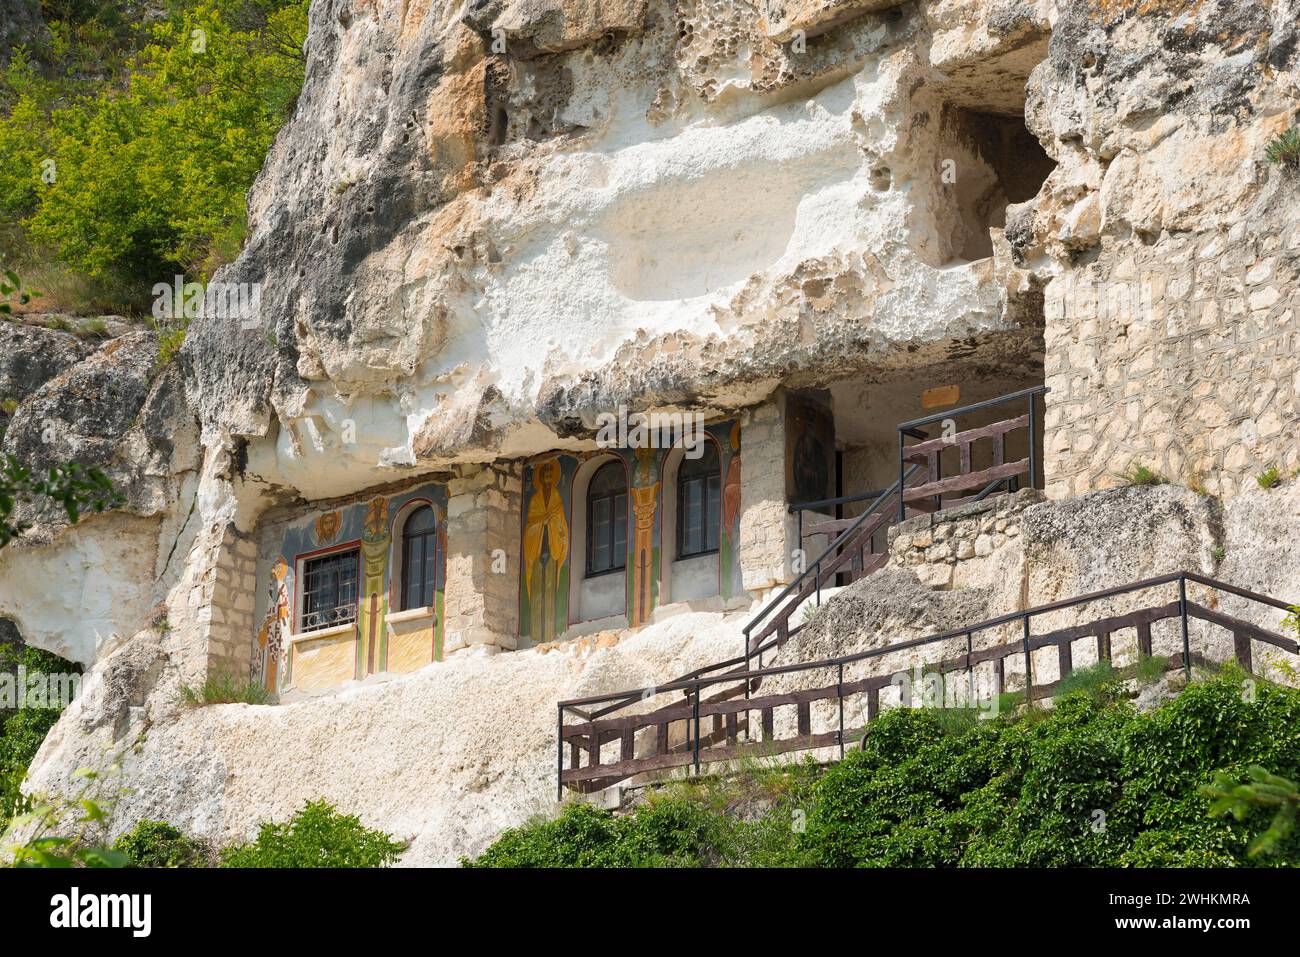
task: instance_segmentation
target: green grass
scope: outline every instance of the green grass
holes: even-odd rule
[[[1136,678],[1140,684],[1147,685],[1156,683],[1163,678],[1168,668],[1168,660],[1162,657],[1151,655],[1141,655],[1136,666]]]
[[[1138,486],[1155,486],[1168,484],[1168,478],[1143,465],[1133,462],[1124,472],[1118,473],[1117,477],[1131,485]]]
[[[1271,466],[1256,476],[1256,481],[1260,487],[1267,490],[1275,488],[1281,484],[1282,478],[1280,470],[1275,466]]]
[[[181,689],[182,700],[189,706],[201,706],[226,703],[267,704],[271,699],[271,694],[262,686],[256,682],[223,672],[209,675],[197,686],[184,685]]]
[[[1080,692],[1099,697],[1113,696],[1117,691],[1116,683],[1117,679],[1115,670],[1108,660],[1101,660],[1090,666],[1072,669],[1058,684],[1054,692],[1054,696],[1061,696],[1074,692]]]
[[[1271,163],[1281,166],[1288,166],[1294,169],[1300,169],[1300,126],[1290,128],[1272,139],[1267,145],[1265,152],[1266,157]]]

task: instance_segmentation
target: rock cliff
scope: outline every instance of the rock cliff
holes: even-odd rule
[[[1300,178],[1263,160],[1266,142],[1295,121],[1300,104],[1300,4],[1292,0],[556,0],[318,0],[312,5],[304,91],[249,197],[251,231],[242,255],[215,280],[261,285],[258,319],[197,318],[176,361],[161,366],[154,334],[135,331],[101,344],[0,324],[0,398],[12,398],[3,448],[39,463],[74,457],[105,466],[128,496],[125,510],[65,529],[52,519],[0,555],[0,616],[14,619],[26,640],[95,666],[86,695],[56,727],[33,769],[33,787],[56,787],[96,749],[148,737],[124,764],[133,797],[122,821],[161,815],[209,837],[234,837],[320,793],[415,841],[411,861],[446,863],[546,804],[551,787],[548,735],[556,698],[656,680],[737,652],[740,616],[671,619],[580,662],[573,652],[461,659],[399,681],[289,706],[179,709],[177,687],[203,673],[217,553],[248,536],[266,508],[358,492],[383,482],[580,445],[601,412],[627,405],[733,414],[786,387],[823,387],[850,376],[889,383],[941,368],[950,376],[1042,377],[1051,388],[1046,425],[1048,494],[1055,499],[1095,492],[1134,460],[1233,501],[1224,515],[1192,492],[1110,493],[1032,505],[1006,558],[1015,575],[980,572],[989,589],[922,602],[917,629],[960,612],[1061,595],[1227,553],[1219,573],[1264,592],[1292,594],[1291,565],[1252,557],[1284,552],[1296,529],[1295,500],[1240,494],[1263,465],[1300,466],[1300,355],[1294,343]],[[880,628],[903,635],[909,625],[880,583],[861,588]],[[1134,296],[1138,309],[1081,309],[1081,288]],[[811,647],[842,648],[848,639],[821,626]],[[954,583],[906,568],[909,589]]]

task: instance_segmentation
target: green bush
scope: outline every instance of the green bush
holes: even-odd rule
[[[369,868],[387,866],[394,863],[406,846],[383,832],[366,828],[357,817],[341,814],[327,801],[308,802],[286,825],[269,822],[262,825],[255,841],[227,849],[220,854],[220,866],[230,868]]]
[[[29,802],[21,795],[20,786],[29,764],[61,713],[59,708],[0,709],[0,829],[11,818],[27,811]],[[71,674],[80,672],[80,667],[54,654],[35,648],[0,641],[0,673],[16,675],[20,666],[29,674]]]
[[[129,858],[131,866],[154,868],[202,867],[206,865],[209,855],[208,847],[202,842],[186,837],[179,829],[163,821],[141,820],[133,830],[121,836],[113,845],[113,850],[124,854]]]
[[[581,867],[797,866],[811,862],[792,838],[800,828],[819,769],[812,763],[773,769],[748,764],[732,778],[673,783],[649,795],[646,803],[631,815],[617,815],[583,801],[569,802],[555,820],[538,820],[504,833],[480,858],[460,862],[467,867],[559,868]],[[742,813],[756,805],[765,808],[762,814]]]
[[[166,16],[107,26],[91,17],[65,29],[56,23],[54,48],[35,57],[17,56],[0,78],[0,218],[20,223],[20,243],[32,263],[59,260],[107,288],[133,289],[136,299],[125,306],[141,309],[149,302],[153,283],[170,281],[174,274],[204,276],[237,253],[245,230],[245,196],[282,122],[292,109],[302,82],[308,0],[182,0]],[[107,29],[119,54],[105,72],[87,76],[70,72],[81,52],[95,53]],[[100,32],[84,32],[87,24],[99,24]]]
[[[697,792],[650,805],[621,818],[581,803],[569,805],[557,821],[537,822],[505,833],[472,866],[588,866],[777,865],[953,867],[1185,866],[1300,865],[1300,832],[1274,828],[1279,802],[1239,800],[1228,815],[1212,816],[1210,785],[1249,776],[1258,783],[1261,771],[1292,782],[1300,776],[1300,691],[1258,681],[1253,695],[1243,694],[1245,674],[1231,666],[1214,678],[1191,684],[1179,697],[1147,715],[1135,711],[1101,669],[1030,716],[956,722],[931,709],[891,709],[872,722],[861,747],[814,779],[792,800],[777,801],[748,822],[716,795],[726,782],[696,783]],[[1272,829],[1271,854],[1250,855],[1252,837]],[[791,807],[807,808],[806,831],[790,827]],[[761,854],[744,840],[763,834]]]

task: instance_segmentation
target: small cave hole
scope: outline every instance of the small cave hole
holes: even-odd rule
[[[950,106],[945,112],[945,121],[954,135],[953,156],[940,165],[940,180],[949,196],[955,198],[953,206],[959,219],[954,225],[954,253],[963,260],[971,261],[991,256],[993,252],[990,229],[1005,227],[1007,206],[1028,201],[1036,195],[1056,165],[1033,134],[1027,129],[1023,115],[982,112]]]

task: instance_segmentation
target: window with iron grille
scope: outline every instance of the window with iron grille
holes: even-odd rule
[[[597,471],[588,488],[587,557],[586,577],[591,577],[624,569],[626,565],[628,510],[628,500],[625,471],[621,462],[611,461]]]
[[[354,550],[306,559],[303,564],[302,615],[301,630],[306,632],[355,622],[357,612],[359,551]]]
[[[436,572],[436,554],[437,550],[436,521],[433,509],[427,505],[416,508],[406,520],[403,527],[402,576],[399,611],[433,606]]]
[[[719,455],[713,442],[704,441],[705,451],[698,459],[683,458],[678,473],[677,530],[678,560],[716,552],[719,548],[721,475]]]

